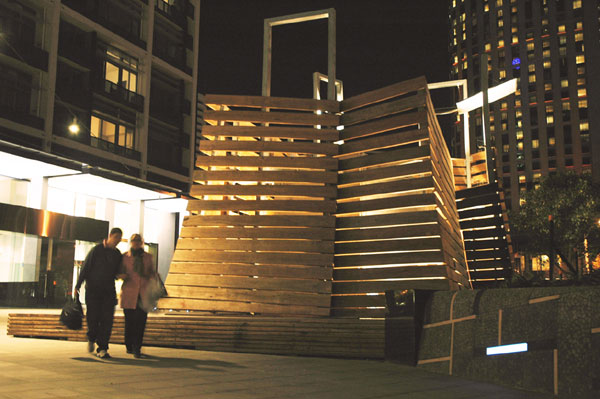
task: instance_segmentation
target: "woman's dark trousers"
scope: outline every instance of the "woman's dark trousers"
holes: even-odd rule
[[[144,332],[147,319],[147,313],[138,306],[136,309],[124,309],[125,321],[125,344],[128,352],[139,352],[142,346]]]

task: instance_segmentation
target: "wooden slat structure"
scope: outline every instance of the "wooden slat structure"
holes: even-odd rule
[[[301,317],[290,318],[280,317],[248,317],[160,315],[149,314],[144,337],[144,345],[192,348],[200,350],[314,356],[380,359],[384,357],[385,343],[384,320],[359,320],[353,319]],[[59,323],[59,314],[8,314],[8,334],[19,337],[29,337],[63,339],[78,341],[87,341],[85,321],[82,330],[75,331],[67,329]],[[117,344],[124,344],[124,321],[122,316],[116,316],[110,343]]]
[[[470,164],[471,170],[471,179],[472,187],[488,184],[487,168],[486,161],[486,155],[485,150],[472,155]],[[453,167],[455,184],[455,189],[456,191],[468,188],[467,182],[466,165],[466,160],[461,158],[452,158]]]
[[[506,209],[502,190],[494,183],[461,190],[456,192],[461,228],[463,233],[470,277],[474,288],[494,287],[500,282],[510,277],[514,268],[514,254],[512,249]]]
[[[424,78],[417,78],[344,100],[341,105],[343,129],[340,136],[343,141],[339,153],[339,174],[338,183],[335,258],[333,281],[332,316],[381,317],[385,314],[385,291],[415,289],[447,290],[451,289],[470,288],[464,249],[455,201],[452,162],[435,115]]]
[[[252,96],[205,95],[206,110],[203,114],[204,121],[191,194],[198,200],[189,201],[188,210],[192,213],[184,221],[166,283],[169,296],[160,300],[159,307],[164,309],[271,315],[329,316],[334,245],[337,173],[338,135],[339,103],[335,101]]]

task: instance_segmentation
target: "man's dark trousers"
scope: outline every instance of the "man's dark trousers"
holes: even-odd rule
[[[88,290],[86,293],[86,302],[87,308],[86,317],[88,328],[87,336],[89,341],[95,342],[98,346],[98,351],[103,350],[108,350],[108,344],[110,339],[113,323],[116,298],[114,292],[97,292]]]

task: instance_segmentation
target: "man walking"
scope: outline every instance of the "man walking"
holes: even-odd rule
[[[108,345],[112,329],[116,302],[115,280],[120,269],[122,255],[116,247],[122,237],[122,230],[118,228],[112,228],[107,239],[90,250],[86,257],[75,288],[78,295],[80,287],[86,281],[86,291],[85,300],[87,307],[86,317],[88,329],[87,335],[88,341],[88,350],[91,354],[94,350],[94,344],[97,344],[96,356],[103,358],[110,358],[108,351]]]

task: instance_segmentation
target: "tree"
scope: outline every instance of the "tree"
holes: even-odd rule
[[[512,234],[520,252],[533,256],[546,255],[550,256],[553,250],[567,266],[569,272],[574,275],[578,274],[577,260],[579,255],[584,253],[586,249],[584,244],[587,240],[587,251],[591,260],[595,259],[600,251],[600,185],[593,182],[590,174],[579,175],[572,172],[566,172],[545,177],[540,183],[539,187],[524,194],[524,204],[515,212],[510,213]],[[550,242],[550,214],[554,223],[553,248]]]

